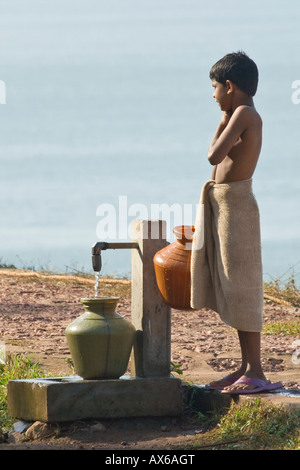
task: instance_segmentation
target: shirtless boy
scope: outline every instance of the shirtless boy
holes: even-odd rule
[[[258,71],[254,62],[243,52],[239,52],[226,55],[213,66],[210,72],[210,76],[214,90],[213,96],[220,107],[222,112],[222,117],[208,151],[208,160],[214,166],[212,178],[217,183],[229,183],[251,179],[257,164],[262,144],[262,119],[254,107],[253,98],[256,92],[258,80]],[[210,383],[208,388],[217,389],[222,389],[223,393],[236,393],[254,390],[270,383],[266,378],[262,369],[260,353],[260,332],[238,331],[242,357],[241,368],[222,379]],[[260,387],[253,381],[248,378],[260,379]]]

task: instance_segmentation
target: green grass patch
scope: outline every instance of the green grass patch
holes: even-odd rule
[[[283,321],[271,323],[267,324],[263,326],[263,334],[268,335],[275,335],[279,334],[286,335],[299,335],[300,333],[300,322],[298,321],[294,321],[290,320],[292,321]]]
[[[242,404],[232,404],[227,413],[221,417],[215,427],[204,434],[197,437],[197,441],[192,448],[196,449],[207,448],[211,449],[258,450],[292,450],[299,449],[300,443],[300,413],[282,408],[269,403],[262,403],[260,398],[257,398]]]
[[[243,405],[234,404],[226,415],[221,420],[217,429],[217,434],[221,439],[238,438],[245,439],[244,447],[251,447],[257,449],[267,449],[271,450],[278,449],[284,450],[296,448],[300,442],[300,417],[299,413],[288,411],[272,404],[262,403],[260,398],[256,398]]]
[[[6,430],[11,426],[14,421],[8,414],[7,403],[7,383],[11,380],[38,378],[49,376],[51,375],[41,370],[39,364],[33,363],[31,359],[21,354],[14,355],[7,355],[5,363],[0,365],[0,430]]]

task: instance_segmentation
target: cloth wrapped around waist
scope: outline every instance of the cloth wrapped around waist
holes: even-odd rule
[[[191,305],[193,309],[209,308],[219,313],[222,321],[239,330],[259,332],[262,328],[263,290],[259,209],[252,191],[252,179],[236,182],[217,184],[213,181],[208,181],[203,187],[196,217],[191,259]]]

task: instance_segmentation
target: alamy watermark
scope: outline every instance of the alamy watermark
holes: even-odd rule
[[[300,364],[300,340],[297,340],[293,342],[292,345],[293,350],[294,350],[292,354],[292,362],[295,364]]]
[[[104,241],[121,240],[125,240],[131,237],[131,224],[134,219],[145,220],[162,220],[166,221],[166,234],[163,235],[168,239],[172,238],[173,231],[173,227],[181,225],[192,225],[197,211],[197,205],[173,203],[174,204],[160,203],[153,203],[148,206],[141,203],[137,203],[129,204],[127,196],[119,196],[117,205],[107,203],[103,203],[98,206],[96,210],[96,216],[100,218],[97,224],[96,229],[97,238]],[[158,233],[151,233],[151,238],[155,239],[159,237]]]
[[[2,341],[0,341],[0,366],[5,364],[5,357],[6,359],[5,350],[5,343]]]
[[[300,80],[294,80],[291,85],[292,89],[295,89],[291,96],[291,100],[293,104],[299,104],[300,102]]]
[[[0,80],[0,104],[6,104],[6,85],[4,81],[2,80]]]

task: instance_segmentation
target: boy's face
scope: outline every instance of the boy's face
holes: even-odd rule
[[[212,85],[214,89],[213,97],[217,100],[216,101],[219,105],[222,111],[231,111],[231,105],[232,107],[231,99],[231,95],[232,94],[228,93],[229,89],[230,89],[227,84],[225,85],[222,84],[213,79],[212,81]]]

